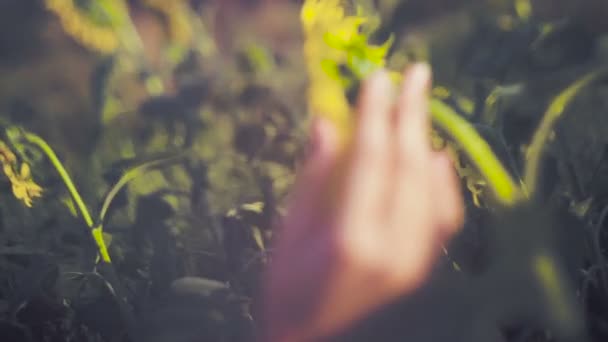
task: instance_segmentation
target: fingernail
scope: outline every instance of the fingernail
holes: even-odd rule
[[[371,88],[372,88],[376,91],[381,92],[390,91],[390,79],[388,74],[384,69],[380,69],[380,70],[375,71],[371,76],[369,80]]]
[[[421,63],[417,63],[411,66],[407,73],[406,77],[406,81],[404,86],[409,87],[418,87],[423,86],[426,90],[430,86],[431,74],[431,68],[429,64],[423,62]]]

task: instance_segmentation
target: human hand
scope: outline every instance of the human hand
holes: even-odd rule
[[[299,176],[286,215],[279,228],[273,260],[264,280],[266,341],[278,342],[311,340],[330,336],[339,332],[371,312],[399,297],[412,292],[424,282],[444,242],[459,229],[463,220],[463,208],[459,183],[448,156],[431,150],[429,133],[428,100],[431,80],[430,69],[427,65],[416,65],[407,69],[397,103],[393,101],[393,87],[386,72],[380,71],[364,83],[357,109],[357,124],[353,139],[345,158],[339,148],[337,132],[329,122],[318,119],[313,126],[311,155]],[[336,169],[341,171],[336,178]]]

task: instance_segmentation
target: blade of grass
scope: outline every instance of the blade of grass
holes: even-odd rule
[[[68,173],[52,148],[39,136],[30,132],[23,132],[23,137],[30,143],[40,148],[50,161],[53,166],[59,174],[61,178],[68,190],[86,224],[91,230],[92,236],[97,246],[99,254],[103,261],[107,263],[111,263],[111,259],[108,252],[107,247],[101,233],[100,227],[95,227],[92,217],[87,207]]]
[[[531,193],[534,193],[537,184],[539,171],[543,152],[551,135],[556,122],[560,119],[565,110],[576,96],[580,93],[581,90],[606,72],[608,68],[601,69],[592,71],[580,78],[558,94],[548,107],[543,117],[539,126],[535,132],[526,154],[526,164],[524,174],[524,182]]]
[[[150,169],[158,166],[178,159],[182,157],[181,155],[178,155],[147,162],[132,168],[126,171],[120,178],[112,187],[105,197],[104,201],[99,214],[98,221],[101,225],[113,200],[120,190],[132,180],[146,172]]]
[[[93,228],[93,221],[89,211],[82,198],[76,188],[68,173],[54,151],[46,142],[46,141],[36,134],[28,132],[23,132],[23,137],[30,143],[36,146],[42,150],[58,173],[67,188],[70,195],[74,201],[82,217],[89,228]]]

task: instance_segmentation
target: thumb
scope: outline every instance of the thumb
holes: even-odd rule
[[[338,135],[336,130],[330,122],[324,119],[318,118],[312,124],[310,136],[310,148],[308,157],[302,169],[298,173],[295,184],[288,201],[288,209],[283,226],[289,230],[290,240],[299,240],[313,227],[317,225],[324,215],[327,208],[322,207],[326,203],[322,200],[326,195],[326,190],[330,182],[338,154]]]

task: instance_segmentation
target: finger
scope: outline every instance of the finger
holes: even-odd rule
[[[406,222],[412,226],[426,229],[430,216],[430,196],[429,191],[431,187],[430,180],[430,144],[428,116],[427,114],[430,77],[429,67],[424,64],[416,64],[406,71],[397,109],[396,118],[397,147],[394,157],[396,161],[393,171],[394,185],[394,195],[390,214],[397,230],[401,231],[400,227]],[[414,217],[418,222],[411,222]],[[413,217],[407,217],[413,212]]]
[[[433,223],[433,205],[430,191],[432,187],[431,166],[431,158],[428,115],[428,100],[430,84],[430,68],[423,64],[418,64],[411,67],[406,71],[395,117],[397,138],[394,157],[396,161],[393,171],[394,187],[390,213],[391,240],[395,242],[393,250],[404,263],[400,277],[402,284],[419,285],[426,276],[438,252],[438,229]]]
[[[464,207],[460,183],[452,163],[448,155],[444,152],[435,152],[432,156],[432,196],[434,205],[437,209],[435,219],[435,223],[442,232],[443,238],[449,238],[461,228],[464,220]]]
[[[428,114],[431,74],[430,67],[426,64],[415,64],[406,70],[398,105],[396,124],[397,129],[399,157],[408,167],[413,166],[422,166],[430,152],[430,137],[429,136],[430,126]]]
[[[376,152],[379,150],[384,150],[389,141],[388,133],[390,129],[390,108],[392,104],[391,93],[393,89],[390,79],[386,71],[380,70],[372,75],[369,79],[364,82],[357,106],[357,138],[355,145],[366,153]]]
[[[310,208],[316,203],[315,199],[322,197],[326,184],[329,180],[331,173],[337,158],[338,144],[338,138],[336,129],[331,123],[324,119],[319,117],[314,120],[311,126],[310,141],[311,150],[310,155],[304,166],[303,170],[299,173],[290,203],[292,208],[301,211],[300,208]]]
[[[306,230],[315,225],[312,220],[319,220],[326,208],[322,207],[326,204],[322,199],[326,197],[326,190],[338,157],[338,135],[335,127],[325,119],[316,118],[311,127],[311,149],[309,158],[297,178],[296,183],[288,201],[288,209],[284,224],[291,232],[292,238],[298,240]]]
[[[358,107],[358,124],[354,142],[348,162],[341,201],[343,201],[343,214],[348,215],[354,220],[362,216],[372,219],[369,215],[375,215],[375,211],[387,202],[382,198],[385,196],[388,185],[387,179],[390,159],[390,115],[392,104],[391,92],[393,88],[390,80],[386,72],[380,71],[374,75],[364,84]]]

